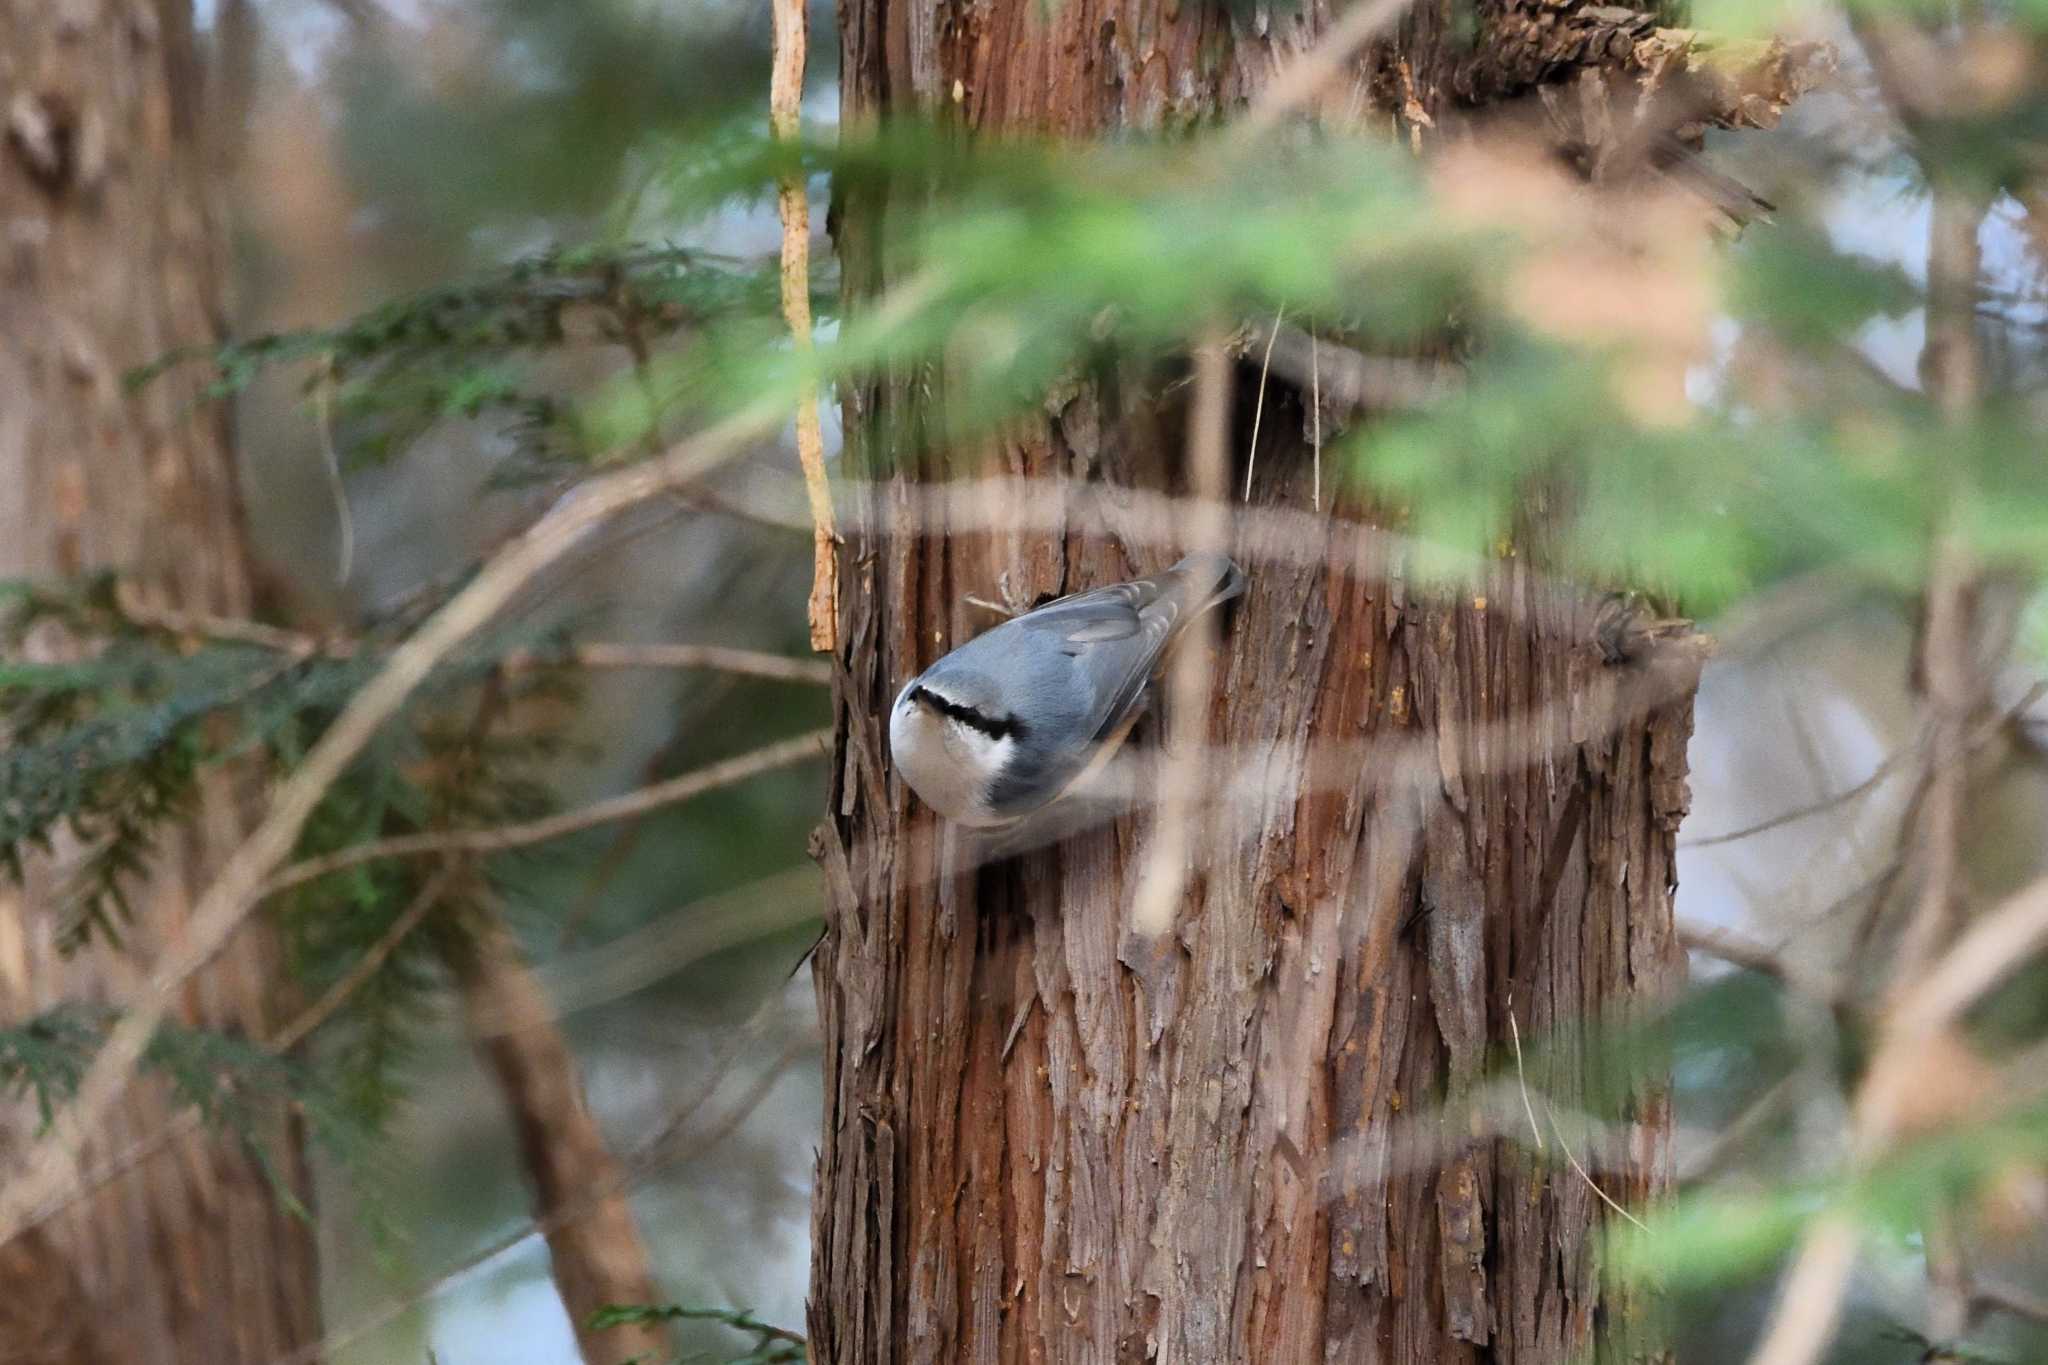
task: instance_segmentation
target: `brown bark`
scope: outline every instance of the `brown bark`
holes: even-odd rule
[[[1170,563],[1179,548],[1135,538],[1103,485],[1185,492],[1179,415],[1136,380],[1066,400],[1050,422],[992,443],[981,470],[1049,479],[1055,530],[965,536],[907,522],[907,481],[939,470],[899,444],[917,405],[944,402],[943,376],[918,372],[855,389],[847,398],[848,465],[879,481],[842,560],[840,753],[817,851],[826,870],[829,928],[814,960],[824,1035],[826,1117],[814,1206],[813,1361],[1501,1362],[1659,1357],[1645,1304],[1604,1283],[1596,1238],[1611,1215],[1589,1181],[1626,1205],[1647,1202],[1669,1181],[1669,1103],[1654,1085],[1629,1093],[1627,1150],[1575,1151],[1591,1181],[1558,1159],[1470,1131],[1459,1096],[1522,1038],[1531,1087],[1566,1104],[1619,1083],[1600,1073],[1596,1032],[1667,993],[1683,968],[1671,921],[1674,831],[1684,810],[1693,664],[1684,650],[1538,574],[1547,528],[1533,513],[1513,557],[1455,600],[1409,587],[1381,544],[1329,527],[1316,547],[1245,524],[1233,548],[1252,580],[1217,657],[1208,736],[1239,765],[1211,776],[1212,790],[1278,778],[1278,789],[1238,805],[1204,839],[1174,932],[1153,945],[1125,931],[1153,822],[1135,815],[1015,860],[975,869],[960,831],[938,824],[889,773],[883,716],[903,680],[986,623],[962,598],[1004,584],[1014,601],[1100,584]],[[1039,129],[1074,136],[1181,126],[1236,109],[1331,20],[1323,0],[1234,21],[1224,6],[1144,0],[1010,0],[962,9],[928,0],[842,2],[844,121],[922,107],[980,129]],[[1387,108],[1382,78],[1405,62],[1424,113],[1452,107],[1451,75],[1485,56],[1451,58],[1449,10],[1425,4],[1353,70],[1355,91]],[[1304,510],[1313,505],[1299,394],[1269,391],[1250,503]],[[883,288],[884,204],[853,196],[840,206],[839,254],[853,297]],[[1239,367],[1234,441],[1249,429],[1256,366]],[[1359,755],[1375,739],[1430,756],[1418,769]],[[1335,518],[1386,524],[1353,494],[1335,500]]]
[[[468,1031],[503,1095],[518,1139],[523,1166],[534,1189],[535,1216],[549,1246],[553,1275],[588,1365],[614,1365],[630,1359],[667,1360],[675,1349],[667,1326],[657,1322],[594,1331],[587,1327],[592,1314],[609,1305],[662,1304],[628,1199],[624,1174],[587,1107],[576,1065],[547,998],[507,925],[494,913],[471,914],[462,939],[449,953]]]
[[[49,576],[115,568],[148,600],[169,608],[242,616],[250,609],[249,568],[224,413],[198,399],[197,381],[172,379],[129,394],[123,373],[172,349],[219,339],[222,281],[218,224],[209,202],[190,11],[183,0],[137,3],[94,2],[0,7],[0,448],[0,576]],[[0,1252],[0,1294],[18,1309],[0,1318],[0,1360],[263,1363],[317,1338],[317,1284],[310,1227],[287,1211],[241,1142],[191,1134]],[[10,1023],[64,1001],[115,1001],[172,936],[242,829],[249,783],[231,776],[208,782],[198,816],[166,839],[120,950],[101,942],[69,959],[57,952],[52,868],[37,868],[24,892],[0,889],[0,1015]],[[278,951],[271,934],[253,925],[186,992],[180,1023],[264,1037],[277,1018]],[[89,1168],[159,1130],[170,1112],[160,1086],[139,1083],[81,1156]],[[279,1111],[256,1139],[283,1157],[273,1172],[311,1204],[297,1128]],[[0,1147],[17,1147],[34,1115],[0,1114]],[[70,1324],[35,1323],[31,1304],[62,1313]]]

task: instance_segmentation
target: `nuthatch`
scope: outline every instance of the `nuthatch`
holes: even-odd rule
[[[1066,596],[1013,618],[953,650],[906,684],[893,705],[888,733],[895,766],[917,795],[941,815],[967,825],[993,827],[1020,821],[1073,789],[1112,757],[1141,712],[1164,656],[1186,626],[1206,611],[1243,593],[1246,577],[1233,561],[1221,554],[1194,554],[1159,575]]]

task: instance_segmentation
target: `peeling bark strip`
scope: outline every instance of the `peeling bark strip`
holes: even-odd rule
[[[1116,395],[1087,387],[980,452],[987,472],[1066,481],[1055,532],[958,534],[909,520],[911,478],[937,476],[929,452],[899,447],[919,405],[943,401],[943,375],[920,370],[848,392],[848,454],[869,503],[842,561],[837,766],[815,849],[826,874],[829,929],[814,959],[824,1038],[826,1116],[817,1172],[809,1352],[819,1362],[1544,1362],[1660,1358],[1639,1306],[1603,1283],[1594,1240],[1609,1211],[1571,1170],[1482,1134],[1451,1132],[1423,1151],[1400,1116],[1440,1110],[1455,1128],[1459,1086],[1502,1060],[1510,1001],[1533,1053],[1528,1083],[1568,1105],[1595,1086],[1594,1030],[1669,991],[1682,967],[1671,920],[1674,832],[1685,805],[1692,666],[1602,653],[1600,604],[1546,585],[1517,557],[1457,601],[1409,591],[1396,563],[1353,559],[1349,540],[1305,561],[1245,533],[1232,548],[1252,580],[1217,660],[1209,739],[1242,758],[1231,780],[1262,794],[1203,850],[1175,931],[1150,944],[1125,932],[1151,821],[1136,816],[999,865],[972,867],[962,837],[914,804],[888,769],[882,718],[899,684],[981,625],[963,598],[1003,583],[1016,601],[1156,570],[1174,555],[1121,537],[1115,487],[1184,491],[1179,415],[1129,375]],[[1029,127],[1073,136],[1164,127],[1233,109],[1331,21],[1325,0],[1234,21],[1223,6],[1155,0],[1001,0],[961,7],[930,0],[841,0],[845,123],[923,105],[980,129]],[[1298,393],[1273,391],[1252,481],[1253,502],[1308,508],[1314,491]],[[1358,89],[1407,58],[1424,108],[1446,104],[1448,13],[1426,3],[1354,73]],[[1618,1201],[1643,1203],[1668,1180],[1669,1104],[1654,1088],[1633,1095],[1630,1159],[1589,1172]],[[840,203],[837,243],[852,298],[882,291],[883,203],[860,192]],[[1358,766],[1357,741],[1430,739],[1426,771]],[[1249,432],[1253,395],[1240,393],[1231,430]]]

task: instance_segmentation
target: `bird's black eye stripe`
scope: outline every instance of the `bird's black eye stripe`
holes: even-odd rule
[[[912,692],[912,698],[924,702],[943,714],[993,739],[1020,736],[1025,732],[1024,724],[1013,716],[992,717],[970,706],[954,702],[922,686],[916,686]]]

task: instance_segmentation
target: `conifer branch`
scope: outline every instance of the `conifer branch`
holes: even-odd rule
[[[285,867],[259,893],[266,896],[342,870],[378,860],[441,853],[494,853],[527,846],[597,826],[635,817],[663,806],[674,804],[773,770],[824,755],[832,737],[829,728],[808,732],[694,772],[574,810],[521,824],[474,830],[431,830],[367,842]]]
[[[10,1177],[0,1184],[0,1245],[14,1239],[35,1211],[57,1197],[79,1177],[78,1151],[122,1093],[184,982],[215,956],[258,901],[267,875],[288,852],[327,791],[412,694],[455,649],[507,606],[532,579],[616,513],[681,484],[694,482],[771,429],[780,409],[763,404],[675,446],[667,454],[573,489],[525,533],[508,544],[410,639],[353,698],[292,775],[277,788],[267,814],[225,864],[187,919],[182,936],[162,955],[85,1073],[76,1093],[16,1162]]]

